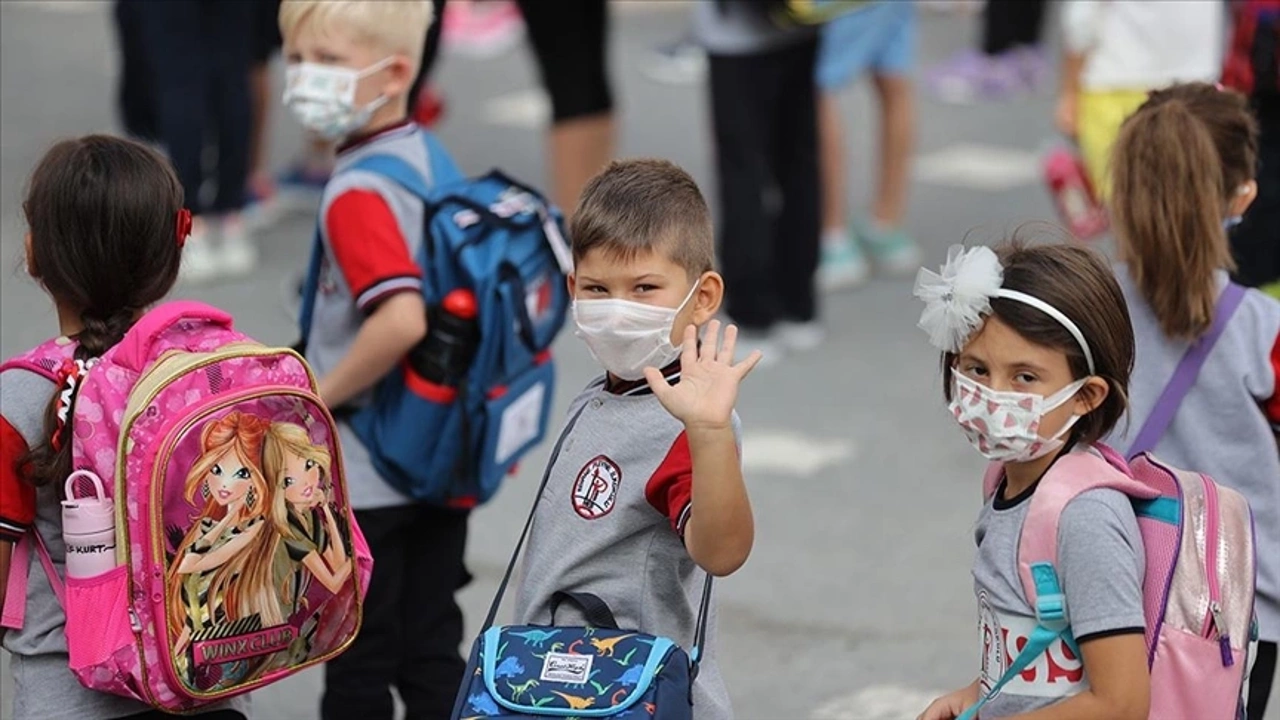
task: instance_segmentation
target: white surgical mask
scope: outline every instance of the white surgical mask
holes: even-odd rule
[[[584,340],[593,356],[610,373],[618,379],[630,381],[643,379],[645,367],[663,368],[676,360],[682,351],[670,341],[675,319],[697,290],[697,283],[677,308],[669,308],[619,299],[602,299],[574,300],[572,307],[576,328],[576,335]]]
[[[361,79],[385,67],[393,60],[390,56],[362,70],[358,70],[313,63],[295,63],[288,65],[286,73],[286,87],[283,98],[284,103],[303,126],[328,140],[338,140],[364,127],[375,111],[388,101],[384,95],[361,107],[356,107],[355,98],[358,84]]]
[[[954,386],[950,410],[972,445],[987,459],[999,462],[1027,462],[1041,458],[1064,446],[1064,437],[1080,418],[1075,414],[1052,438],[1041,438],[1038,432],[1044,415],[1056,409],[1073,398],[1086,383],[1087,378],[1075,381],[1048,397],[1026,393],[993,390],[953,369]]]

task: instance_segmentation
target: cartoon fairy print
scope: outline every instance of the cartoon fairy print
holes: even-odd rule
[[[297,424],[277,422],[269,425],[264,444],[264,471],[272,487],[271,519],[274,531],[279,535],[281,547],[275,553],[275,577],[282,601],[294,621],[300,613],[311,613],[302,622],[298,639],[290,654],[297,660],[309,656],[320,608],[308,608],[306,596],[313,578],[334,596],[340,594],[348,583],[355,566],[349,551],[348,530],[330,498],[331,456],[325,446],[313,444],[307,430]]]
[[[217,667],[201,676],[196,671],[192,641],[231,630],[269,628],[284,623],[280,600],[274,585],[273,562],[278,539],[267,518],[272,504],[272,490],[261,469],[262,448],[269,423],[256,416],[235,411],[205,426],[201,434],[200,454],[185,477],[184,496],[188,503],[200,509],[189,530],[177,547],[167,577],[170,631],[173,642],[175,663],[182,678],[205,691],[240,681],[256,668],[245,658],[209,665]]]

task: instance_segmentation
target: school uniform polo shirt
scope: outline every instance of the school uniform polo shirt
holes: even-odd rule
[[[572,402],[569,418],[581,412],[551,466],[549,480],[537,506],[517,593],[516,621],[521,624],[553,624],[551,598],[558,591],[590,592],[607,602],[620,627],[670,638],[688,651],[692,646],[698,606],[706,574],[695,564],[684,545],[683,534],[691,510],[692,464],[683,424],[666,411],[644,382],[609,384],[600,377]],[[725,720],[732,717],[728,695],[716,663],[715,614],[713,602],[704,657],[694,690],[695,716],[700,720]],[[572,626],[587,624],[579,609],[567,603],[557,609],[554,624]],[[670,383],[679,382],[678,363],[663,371]],[[740,430],[736,413],[733,419],[736,436]]]

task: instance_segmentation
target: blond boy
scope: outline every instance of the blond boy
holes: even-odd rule
[[[319,376],[320,395],[331,408],[356,408],[369,402],[371,391],[427,333],[426,314],[423,297],[424,271],[415,261],[423,242],[423,203],[389,179],[350,167],[370,154],[393,155],[417,170],[428,183],[445,182],[461,175],[445,152],[429,150],[421,129],[409,121],[407,93],[418,67],[421,41],[431,21],[431,4],[425,0],[284,0],[279,16],[288,71],[284,101],[294,116],[312,132],[338,143],[334,175],[323,192],[320,216],[321,268],[305,355]],[[376,562],[365,604],[362,631],[349,650],[328,664],[321,716],[327,719],[391,720],[394,711],[391,688],[396,688],[411,718],[448,717],[465,666],[458,653],[463,619],[453,593],[469,579],[463,563],[468,513],[417,503],[391,487],[379,476],[364,445],[346,423],[340,429],[346,477],[355,514]]]

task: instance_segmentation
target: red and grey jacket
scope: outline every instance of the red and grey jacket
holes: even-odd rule
[[[1234,29],[1224,64],[1222,84],[1253,96],[1280,96],[1280,0],[1236,0],[1232,5],[1234,20]]]

